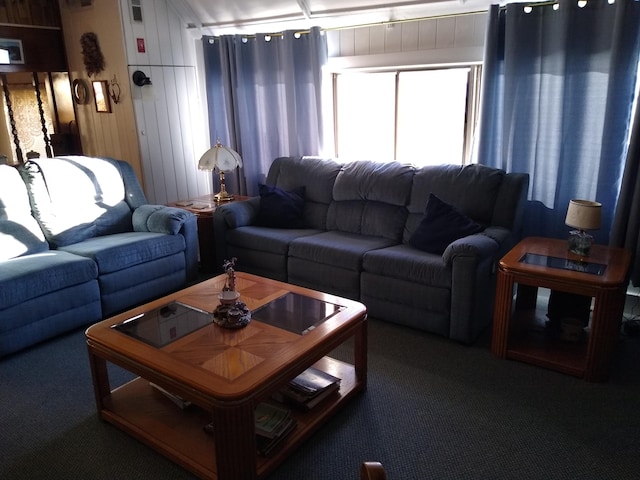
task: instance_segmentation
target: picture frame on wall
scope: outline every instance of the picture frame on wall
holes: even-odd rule
[[[0,64],[24,64],[25,62],[22,41],[18,39],[14,39],[0,38]]]
[[[99,81],[93,81],[92,84],[95,103],[96,111],[100,113],[111,113],[111,106],[109,94],[109,90],[108,81],[104,80]]]

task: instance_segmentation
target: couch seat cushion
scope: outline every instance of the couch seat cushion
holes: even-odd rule
[[[437,255],[419,250],[409,245],[403,244],[366,252],[363,259],[363,271],[382,276],[401,279],[410,282],[437,287],[451,288],[452,271],[444,262],[441,255]]]
[[[347,232],[329,231],[314,235],[299,238],[292,241],[289,250],[289,256],[328,265],[338,266],[347,270],[360,271],[364,254],[369,251],[390,246],[395,243],[391,240],[379,237],[361,235]]]
[[[281,255],[287,255],[290,243],[297,238],[310,235],[315,235],[322,232],[321,230],[311,229],[286,229],[249,226],[228,230],[226,240],[226,244],[251,250],[273,253]]]
[[[2,262],[0,270],[0,310],[58,290],[84,283],[93,279],[97,278],[98,272],[96,265],[92,260],[63,251],[48,251],[21,257],[14,258]]]
[[[128,232],[92,238],[79,243],[62,247],[62,250],[95,260],[100,274],[108,273],[124,269],[184,251],[185,247],[184,237],[180,235],[168,235],[159,233],[143,232]]]

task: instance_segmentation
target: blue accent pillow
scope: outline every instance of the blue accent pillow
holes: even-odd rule
[[[428,198],[424,217],[409,240],[409,244],[418,249],[431,253],[438,254],[442,254],[450,243],[460,238],[477,233],[483,230],[483,227],[457,210],[452,206],[443,201],[435,195],[431,193]]]
[[[277,187],[261,184],[259,184],[260,206],[256,221],[257,225],[275,228],[300,228],[304,226],[303,218],[305,186],[298,187],[290,191],[285,191]]]

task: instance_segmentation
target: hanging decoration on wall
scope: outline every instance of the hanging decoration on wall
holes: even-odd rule
[[[104,58],[100,49],[98,39],[96,34],[92,32],[87,32],[82,35],[80,41],[82,49],[81,52],[83,57],[83,61],[89,77],[90,77],[94,74],[98,74],[104,70],[105,64]]]
[[[113,100],[114,104],[118,104],[120,99],[121,91],[121,89],[116,77],[115,73],[110,83],[109,93],[112,100]]]

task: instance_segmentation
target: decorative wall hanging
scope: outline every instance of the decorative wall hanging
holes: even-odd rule
[[[83,79],[73,79],[72,86],[72,94],[75,101],[78,105],[82,105],[88,103],[90,99],[90,95],[88,87],[86,83]]]
[[[114,104],[118,104],[120,99],[121,91],[121,89],[116,77],[115,73],[114,76],[110,83],[110,96],[114,103]]]
[[[83,61],[88,75],[90,78],[93,74],[97,74],[103,71],[105,66],[105,62],[98,41],[97,35],[92,32],[87,32],[82,35],[80,40],[82,51]]]
[[[111,108],[109,92],[109,81],[93,81],[92,83],[95,103],[96,111],[100,113],[111,113]]]

